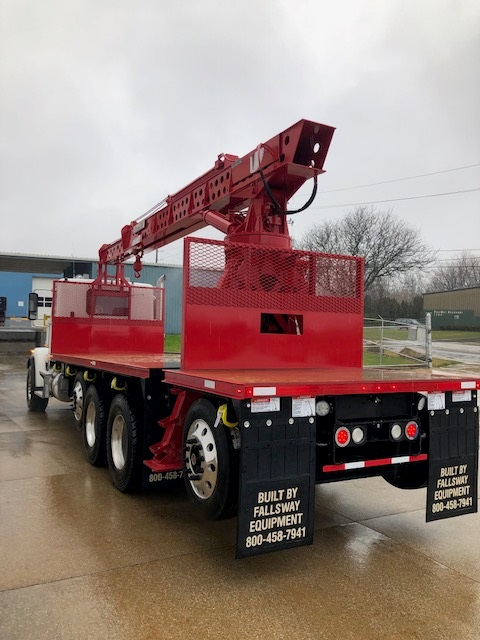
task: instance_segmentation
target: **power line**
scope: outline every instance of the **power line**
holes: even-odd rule
[[[336,204],[311,206],[311,209],[324,209],[344,207],[368,205],[410,200],[445,196],[480,191],[480,187],[475,188],[455,191],[414,196],[398,198],[393,198],[374,201]]]
[[[474,249],[439,249],[436,251],[441,252],[469,252],[480,251],[480,248],[476,248]]]
[[[478,166],[480,166],[480,163],[475,163],[469,165],[448,169],[406,177],[399,178],[395,179],[391,179],[372,183],[353,186],[318,192],[322,194],[332,193],[356,189],[359,188],[374,186],[385,184],[393,183],[403,181],[424,177],[462,170]]]

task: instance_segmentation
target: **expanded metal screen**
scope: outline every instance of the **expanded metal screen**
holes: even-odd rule
[[[73,281],[55,281],[54,286],[54,303],[53,314],[54,318],[100,319],[125,319],[147,321],[162,321],[163,305],[162,306],[163,289],[144,285],[127,286],[121,285],[99,285],[91,282]]]
[[[189,238],[188,243],[187,258],[186,303],[218,306],[269,308],[327,312],[360,313],[362,309],[363,289],[363,260],[359,258],[256,246],[232,242],[228,244],[218,241]]]

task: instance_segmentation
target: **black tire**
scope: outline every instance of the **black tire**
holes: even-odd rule
[[[109,470],[114,486],[122,492],[127,492],[137,489],[140,483],[140,474],[142,462],[140,440],[136,417],[132,410],[126,397],[118,393],[113,399],[110,408],[107,426],[107,457]]]
[[[85,412],[85,403],[87,386],[83,376],[83,372],[78,372],[75,377],[72,390],[72,406],[75,423],[78,429],[83,429],[84,416]]]
[[[184,463],[184,478],[187,494],[195,506],[209,519],[215,520],[230,517],[236,514],[238,499],[238,452],[234,450],[230,435],[222,423],[214,427],[217,412],[211,402],[201,398],[195,402],[188,411],[184,425],[183,434],[183,445],[185,454]]]
[[[391,470],[384,472],[383,477],[388,483],[397,488],[404,489],[415,489],[427,487],[428,482],[428,463],[422,461],[422,462],[398,464],[394,465]]]
[[[101,466],[105,464],[107,460],[106,443],[106,415],[104,401],[100,396],[95,386],[92,384],[88,386],[84,399],[84,405],[82,425],[83,440],[86,457],[89,463],[94,466]]]
[[[27,406],[30,412],[44,412],[48,404],[48,398],[41,398],[35,394],[35,377],[36,379],[35,363],[33,359],[29,363],[27,372],[26,391]]]

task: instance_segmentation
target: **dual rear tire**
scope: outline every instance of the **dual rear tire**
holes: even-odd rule
[[[94,466],[101,466],[105,464],[106,460],[106,419],[104,403],[103,399],[100,397],[96,387],[93,384],[88,386],[85,395],[83,405],[82,428],[83,440],[86,457],[89,463]]]
[[[428,462],[421,462],[392,465],[392,468],[383,473],[383,477],[388,483],[397,488],[409,490],[410,489],[415,489],[427,487],[428,482]]]
[[[227,429],[221,422],[216,427],[217,412],[212,403],[205,399],[200,399],[195,402],[188,411],[184,425],[183,434],[183,445],[185,454],[184,463],[184,480],[187,493],[191,501],[205,517],[213,520],[227,518],[236,515],[238,495],[238,451],[233,448],[232,439]]]
[[[131,409],[128,399],[122,394],[118,394],[113,397],[107,414],[104,395],[92,384],[87,387],[84,401],[82,421],[82,429],[84,448],[87,460],[92,466],[102,466],[107,463],[112,481],[115,487],[123,492],[134,490],[139,486],[142,460],[136,416]]]
[[[204,398],[193,403],[187,414],[183,428],[184,466],[184,476],[186,491],[191,501],[205,517],[213,520],[227,518],[236,515],[238,495],[239,451],[234,449],[230,432],[221,422],[216,426],[217,413],[213,404]],[[87,388],[84,399],[82,427],[85,452],[90,465],[98,466],[107,462],[113,485],[123,493],[138,489],[140,485],[142,464],[142,450],[138,418],[126,396],[120,393],[113,397],[107,414],[105,401],[95,385],[91,384]]]
[[[120,491],[125,492],[137,489],[140,484],[142,459],[139,432],[136,417],[126,397],[121,394],[117,394],[112,401],[108,415],[106,445],[108,465],[113,484]]]

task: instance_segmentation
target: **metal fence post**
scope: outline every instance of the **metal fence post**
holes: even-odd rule
[[[427,365],[430,370],[433,366],[432,351],[432,338],[431,317],[431,313],[427,313],[425,319],[425,344]]]
[[[381,366],[383,362],[384,341],[384,319],[379,314],[379,316],[381,320],[381,336],[380,340],[379,357],[379,365]]]

